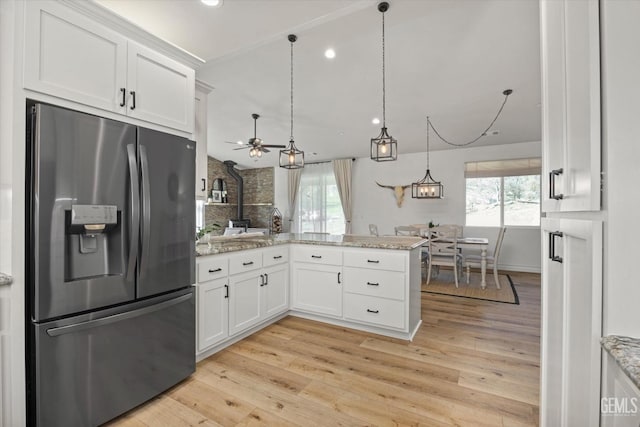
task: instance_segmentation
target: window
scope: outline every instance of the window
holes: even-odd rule
[[[302,172],[297,200],[298,232],[320,232],[334,234],[343,234],[345,230],[345,220],[334,174],[332,164],[329,162],[325,163],[306,165]]]
[[[465,163],[466,193],[466,226],[540,226],[540,176],[541,164],[539,158],[476,162]]]

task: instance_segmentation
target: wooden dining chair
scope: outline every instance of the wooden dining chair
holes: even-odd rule
[[[455,284],[456,288],[459,286],[458,276],[462,265],[462,255],[458,252],[456,230],[449,228],[441,228],[433,231],[429,238],[427,286],[430,282],[432,267],[447,266],[453,267]]]
[[[497,290],[501,288],[498,278],[498,259],[500,254],[501,248],[506,231],[506,227],[501,227],[498,233],[494,250],[493,255],[487,255],[486,257],[487,267],[492,267]],[[467,284],[469,283],[470,267],[481,268],[481,261],[482,257],[479,255],[467,255],[465,258],[466,276]]]
[[[394,227],[395,234],[398,236],[419,236],[420,229],[416,227],[410,226],[398,226]]]

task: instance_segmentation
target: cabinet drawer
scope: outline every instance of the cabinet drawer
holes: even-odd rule
[[[246,271],[250,271],[262,267],[262,251],[255,251],[253,252],[242,252],[235,255],[229,257],[229,274],[236,274],[241,273]]]
[[[349,293],[344,293],[344,317],[350,319],[382,326],[400,329],[405,329],[405,303],[401,301]]]
[[[228,274],[228,257],[221,257],[215,256],[213,257],[204,257],[202,260],[198,259],[197,266],[197,282],[201,283],[220,278],[226,277]]]
[[[295,261],[331,265],[342,265],[342,250],[340,249],[321,247],[317,245],[300,245],[292,247]]]
[[[402,253],[392,253],[380,251],[371,250],[367,251],[345,251],[344,256],[344,265],[354,267],[369,268],[378,270],[405,271],[406,254]]]
[[[350,267],[344,267],[344,288],[346,292],[394,299],[404,301],[405,297],[405,274],[399,272],[383,271]]]
[[[288,262],[289,258],[289,250],[288,245],[283,245],[276,247],[263,250],[263,265],[265,267],[279,264]]]

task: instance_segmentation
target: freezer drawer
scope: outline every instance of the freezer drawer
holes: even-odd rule
[[[35,340],[35,379],[30,402],[35,418],[29,423],[41,426],[94,426],[99,425],[146,401],[187,377],[195,370],[195,298],[191,287],[168,295],[86,315],[32,326]]]

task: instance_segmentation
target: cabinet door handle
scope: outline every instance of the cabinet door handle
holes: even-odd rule
[[[370,313],[378,314],[379,312],[379,310],[373,310],[367,309],[367,312]]]
[[[132,101],[131,110],[134,110],[136,107],[136,98],[135,91],[130,91],[130,93],[132,96]]]
[[[261,274],[260,277],[261,281],[260,285],[261,287],[265,285],[265,278],[263,274]]]
[[[229,286],[226,284],[224,285],[225,289],[225,294],[224,298],[229,298]]]
[[[126,104],[126,88],[121,88],[120,91],[121,91],[122,99],[120,104],[118,104],[122,107],[124,107]]]
[[[374,286],[379,286],[379,283],[377,283],[367,282],[367,285]]]
[[[562,238],[563,237],[563,233],[559,231],[554,231],[556,232],[549,232],[549,258],[553,261],[561,263],[563,262],[563,258],[562,257],[555,254],[555,238],[558,237]]]
[[[243,262],[242,265],[244,266],[248,266],[254,264],[254,262],[252,261],[248,261],[250,262]]]
[[[320,259],[323,257],[321,256],[315,255],[311,255],[311,258]]]
[[[273,256],[273,259],[280,259],[283,257],[280,255],[276,256]]]
[[[373,263],[377,264],[381,261],[377,260],[367,260],[368,263]]]
[[[222,271],[222,268],[215,268],[217,269],[212,269],[214,270],[210,269],[209,270],[208,269],[209,273],[214,273]]]
[[[563,168],[559,168],[561,169],[556,169],[551,171],[549,174],[549,197],[550,199],[561,200],[563,199],[563,194],[556,194],[555,189],[555,178],[559,175],[563,174]]]
[[[337,274],[337,278],[338,284],[341,284],[341,272],[338,272]]]
[[[202,190],[203,192],[206,191],[206,179],[204,178],[200,179],[202,180],[202,184],[203,184],[201,192]]]
[[[264,284],[265,286],[268,285],[268,274],[265,273],[265,282]]]

